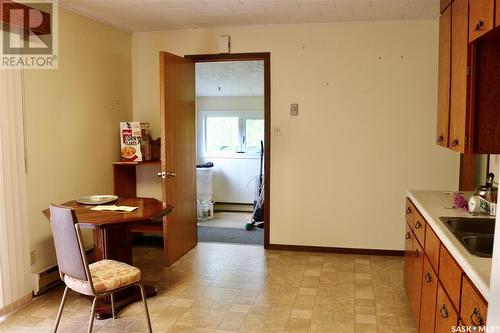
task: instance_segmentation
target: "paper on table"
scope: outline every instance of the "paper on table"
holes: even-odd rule
[[[138,208],[138,207],[125,206],[107,205],[101,205],[91,208],[91,210],[100,211],[120,211],[131,212]]]

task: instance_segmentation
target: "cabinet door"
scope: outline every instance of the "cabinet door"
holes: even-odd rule
[[[493,29],[494,25],[494,14],[495,0],[474,0],[469,2],[469,42],[471,42],[478,38],[487,32]]]
[[[439,264],[440,246],[440,241],[439,239],[432,229],[429,224],[426,224],[425,237],[425,246],[424,251],[429,260],[430,264],[431,264],[435,271],[438,271]]]
[[[445,288],[451,300],[456,308],[458,308],[460,304],[460,297],[462,277],[462,271],[460,267],[456,262],[451,255],[441,243],[440,257],[439,270],[439,277],[442,284]]]
[[[471,281],[466,277],[464,275],[461,299],[460,315],[463,321],[465,326],[475,326],[482,327],[486,324],[487,312],[487,305],[486,303],[472,285]]]
[[[452,0],[440,0],[440,11],[441,13],[451,4]]]
[[[406,222],[405,246],[404,269],[404,284],[407,295],[409,300],[412,298],[410,284],[411,276],[412,276],[411,272],[413,259],[412,248],[413,250],[413,241],[414,237],[410,227]]]
[[[451,303],[442,286],[441,283],[438,283],[438,292],[436,305],[435,320],[435,328],[434,333],[448,333],[452,332],[452,327],[456,326],[458,322],[458,315]]]
[[[425,333],[434,332],[435,316],[436,310],[437,290],[438,282],[437,275],[431,265],[429,260],[424,255],[423,272],[423,277],[421,295],[421,309],[420,316],[419,333]]]
[[[451,63],[450,108],[449,142],[449,146],[452,150],[463,153],[466,151],[467,106],[468,76],[468,0],[455,0],[451,6],[451,14],[452,18],[451,29]]]
[[[410,304],[413,315],[416,323],[419,324],[420,312],[422,279],[423,261],[424,257],[424,253],[416,238],[413,242],[413,248],[412,255],[413,255],[411,271],[412,276],[409,282],[410,283],[409,287],[411,291],[411,295]]]
[[[496,0],[496,6],[495,23],[495,27],[496,27],[500,26],[500,0]]]
[[[451,70],[451,7],[448,7],[443,13],[440,18],[439,29],[439,53],[438,76],[438,100],[437,127],[436,140],[437,144],[446,147],[448,146],[448,138],[450,110],[450,92]]]

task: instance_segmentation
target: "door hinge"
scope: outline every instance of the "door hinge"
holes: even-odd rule
[[[466,72],[467,76],[470,76],[471,71],[470,66],[467,66]]]
[[[465,136],[464,141],[466,146],[467,144],[468,146],[468,136]]]

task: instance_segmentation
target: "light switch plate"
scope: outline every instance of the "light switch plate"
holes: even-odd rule
[[[296,103],[292,103],[294,104],[290,104],[290,115],[293,116],[298,116],[298,104]]]

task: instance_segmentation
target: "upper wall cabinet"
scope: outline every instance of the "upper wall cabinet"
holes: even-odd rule
[[[450,110],[450,89],[451,67],[451,9],[449,6],[443,13],[440,18],[439,45],[439,55],[438,74],[439,78],[438,85],[438,107],[436,140],[439,145],[446,147],[448,143],[449,114]]]
[[[494,28],[495,4],[495,0],[471,0],[469,3],[470,8],[469,17],[469,42],[472,42],[486,33],[490,31]]]
[[[495,28],[500,20],[498,12],[500,5],[500,0],[453,0],[450,5],[446,0],[441,0],[443,10],[440,18],[438,88],[438,107],[437,118],[436,143],[460,153],[471,154],[500,154],[500,113],[497,108],[500,103],[500,86],[498,78],[500,74],[500,28]],[[496,15],[494,1],[497,1]]]

